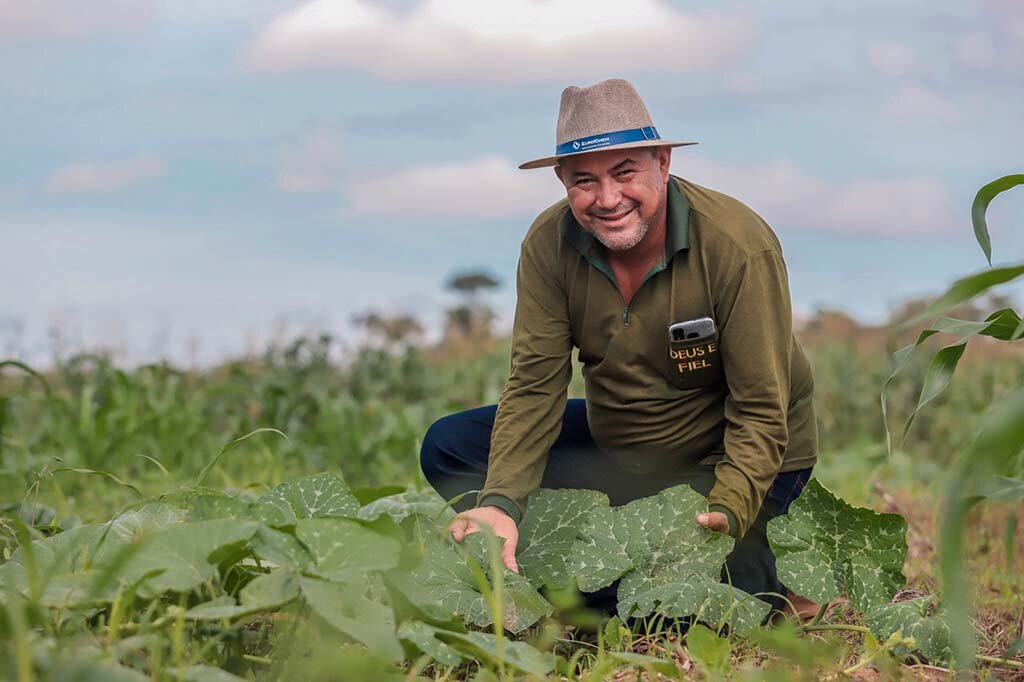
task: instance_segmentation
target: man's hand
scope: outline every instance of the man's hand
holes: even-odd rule
[[[490,506],[475,508],[459,513],[449,525],[453,539],[457,542],[461,542],[468,535],[480,531],[482,525],[489,525],[497,536],[505,540],[502,550],[502,557],[504,564],[510,571],[520,573],[515,558],[515,553],[519,536],[518,529],[512,518],[499,508]]]
[[[724,514],[720,512],[705,512],[697,515],[697,523],[714,531],[725,534],[729,534],[730,529],[728,517]]]

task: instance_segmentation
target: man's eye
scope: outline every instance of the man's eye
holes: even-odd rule
[[[588,184],[593,181],[590,179],[581,179],[576,182],[577,187],[578,186],[584,186],[582,185]]]
[[[635,174],[635,170],[629,169],[631,170],[627,170],[621,171],[618,175],[618,177],[623,178],[627,178]]]

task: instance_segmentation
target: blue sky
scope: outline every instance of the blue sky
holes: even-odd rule
[[[674,152],[673,172],[744,200],[770,223],[783,241],[797,315],[830,306],[875,323],[906,297],[937,293],[957,277],[986,265],[970,231],[969,206],[977,187],[1024,165],[1024,3],[1013,0],[905,2],[795,0],[789,3],[543,0],[485,3],[466,0],[315,0],[311,2],[94,0],[86,13],[74,0],[0,1],[0,352],[36,360],[59,348],[115,347],[129,361],[168,355],[183,362],[211,360],[261,347],[267,339],[322,329],[355,340],[351,315],[369,309],[417,313],[435,330],[451,298],[441,285],[456,270],[486,267],[505,283],[491,298],[507,327],[512,318],[517,247],[533,216],[563,193],[551,170],[517,171],[517,163],[551,153],[560,89],[623,76],[636,84],[664,137],[700,142]],[[989,212],[996,262],[1019,260],[1024,252],[1024,190],[999,197]]]

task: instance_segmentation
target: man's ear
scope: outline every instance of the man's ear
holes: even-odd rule
[[[663,146],[658,148],[657,158],[660,172],[664,183],[667,182],[670,174],[671,156],[672,148],[668,146]]]
[[[560,164],[556,164],[554,167],[554,171],[560,182],[564,185],[563,174],[563,170]]]

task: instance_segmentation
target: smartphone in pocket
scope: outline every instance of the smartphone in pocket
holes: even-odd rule
[[[704,338],[714,335],[716,328],[713,318],[707,317],[702,317],[691,320],[674,323],[669,326],[669,336],[671,341],[677,341]]]

